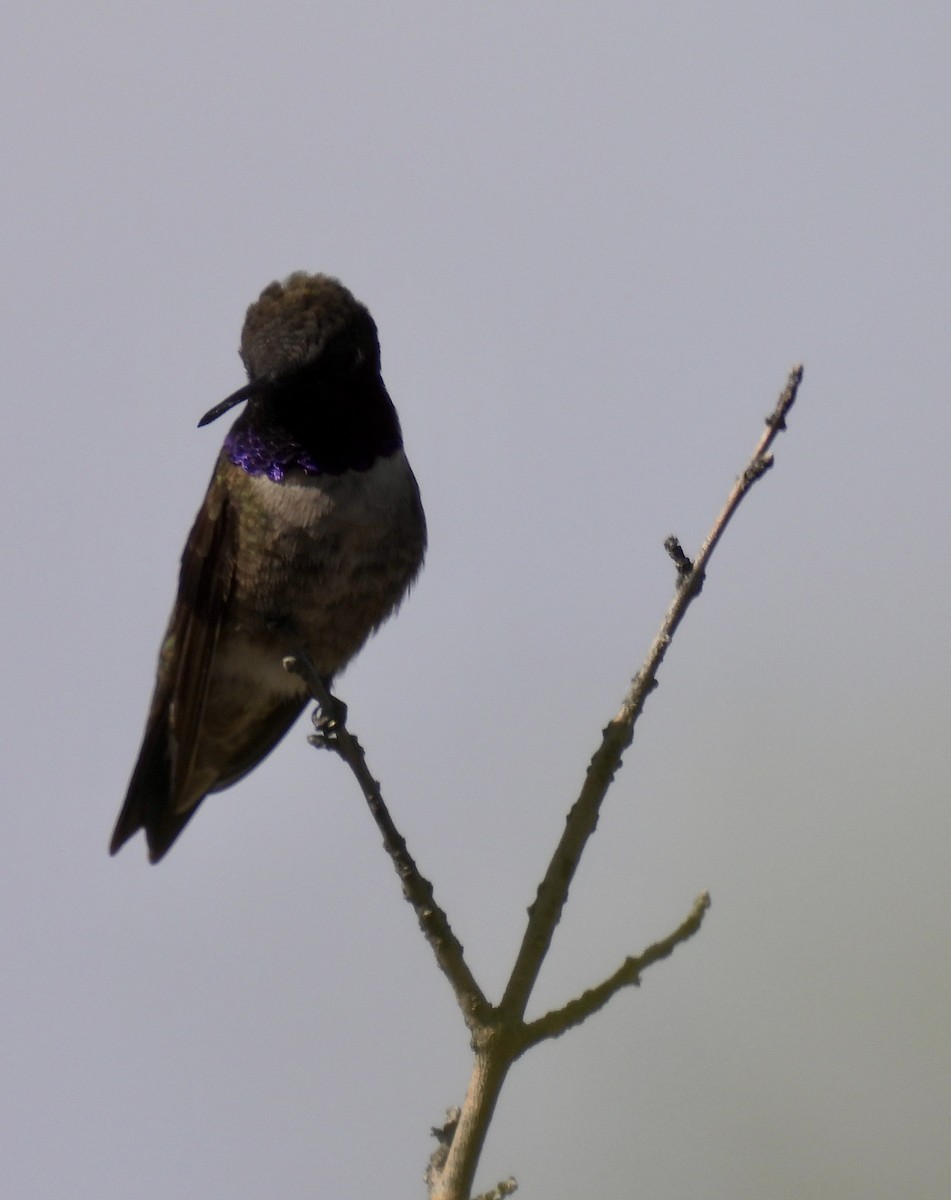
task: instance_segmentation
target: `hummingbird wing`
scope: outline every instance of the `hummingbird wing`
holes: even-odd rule
[[[179,806],[186,797],[201,736],[213,660],[234,587],[237,552],[237,517],[224,480],[224,459],[222,455],[183,552],[178,594],[162,650],[163,668],[168,660],[170,680],[169,724],[173,796]]]
[[[146,830],[152,862],[157,861],[174,841],[204,796],[189,796],[189,778],[199,743],[212,663],[233,590],[235,578],[237,516],[229,500],[223,473],[226,468],[221,456],[183,553],[178,592],[160,655],[157,681],[140,753],[109,849],[113,855],[140,827]]]

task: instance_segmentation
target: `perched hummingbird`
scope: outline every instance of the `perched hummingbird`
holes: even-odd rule
[[[243,400],[248,405],[227,434],[206,495],[183,552],[178,592],[159,657],[157,679],[140,752],[109,849],[114,854],[140,827],[145,830],[152,863],[167,852],[206,795],[234,785],[267,755],[297,718],[308,699],[302,679],[283,670],[283,656],[306,650],[327,685],[397,607],[420,570],[426,546],[426,527],[417,484],[406,458],[397,414],[381,378],[378,333],[370,313],[335,278],[299,272],[268,286],[247,310],[239,350],[250,381],[207,413],[198,424],[206,425]]]

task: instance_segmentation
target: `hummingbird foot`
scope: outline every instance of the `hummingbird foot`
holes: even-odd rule
[[[337,735],[345,726],[348,710],[347,705],[330,691],[332,676],[321,676],[309,655],[304,650],[286,657],[282,662],[286,671],[299,675],[303,679],[311,696],[317,703],[312,718],[316,733],[308,738],[310,744],[320,747],[337,749]]]
[[[308,742],[313,746],[331,749],[335,748],[338,731],[345,726],[348,710],[347,705],[327,689],[325,695],[312,714],[315,733],[308,737]]]

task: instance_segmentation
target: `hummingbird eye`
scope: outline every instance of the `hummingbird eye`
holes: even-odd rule
[[[323,348],[316,361],[322,369],[330,371],[336,374],[345,375],[356,372],[364,363],[366,358],[363,348],[352,340],[339,338],[332,340]]]

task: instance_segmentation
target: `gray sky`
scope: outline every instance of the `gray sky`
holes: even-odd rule
[[[560,1003],[675,926],[704,887],[714,902],[704,932],[581,1031],[532,1053],[511,1075],[479,1175],[483,1187],[514,1172],[526,1196],[629,1195],[660,1200],[944,1200],[951,1171],[951,815],[949,779],[948,329],[951,318],[951,15],[946,4],[218,4],[44,4],[15,3],[0,46],[5,413],[5,801],[0,810],[0,1150],[6,1193],[21,1200],[420,1196],[431,1127],[463,1094],[469,1066],[465,1032],[347,772],[307,747],[303,723],[248,781],[207,803],[161,867],[148,868],[140,840],[110,861],[105,848],[137,750],[181,549],[225,429],[195,430],[200,414],[244,381],[236,349],[244,309],[266,283],[299,267],[338,274],[371,309],[431,525],[431,557],[412,598],[339,683],[373,769],[487,990],[499,995],[539,875],[595,743],[647,648],[673,587],[662,538],[674,531],[694,550],[751,449],[792,361],[806,363],[805,385],[774,469],[739,515],[677,640],[579,878],[532,1011]]]

